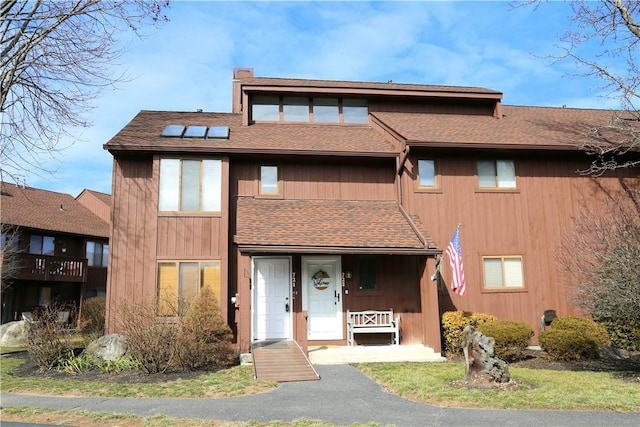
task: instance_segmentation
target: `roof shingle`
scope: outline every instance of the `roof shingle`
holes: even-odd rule
[[[1,182],[1,203],[0,216],[2,223],[16,226],[82,235],[108,238],[110,233],[109,224],[94,214],[69,194],[60,193],[27,187],[23,188],[13,184]]]
[[[250,197],[239,197],[237,207],[237,229],[235,240],[238,245],[302,247],[356,249],[387,249],[391,252],[399,250],[426,250],[422,242],[394,201],[367,201],[258,199]]]

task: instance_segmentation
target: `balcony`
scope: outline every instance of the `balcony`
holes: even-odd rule
[[[21,253],[17,255],[17,261],[20,268],[16,278],[22,280],[27,280],[61,282],[86,282],[87,274],[87,258],[64,257]]]

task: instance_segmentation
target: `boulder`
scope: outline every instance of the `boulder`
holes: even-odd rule
[[[111,361],[117,360],[125,355],[128,350],[128,342],[125,336],[117,334],[109,334],[101,337],[93,341],[87,346],[83,352],[97,359]]]
[[[466,380],[476,383],[504,383],[509,382],[510,378],[507,363],[498,358],[494,357],[495,340],[491,337],[487,337],[480,332],[475,330],[474,326],[468,325],[464,330],[463,351],[465,356],[466,368]]]
[[[7,347],[25,347],[27,343],[25,329],[26,325],[24,320],[16,321],[10,322],[0,325],[0,346]]]

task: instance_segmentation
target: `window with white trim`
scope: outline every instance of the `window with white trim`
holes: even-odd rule
[[[159,316],[173,316],[179,314],[183,303],[188,303],[205,287],[209,288],[216,299],[220,303],[221,281],[221,265],[219,261],[157,261],[157,296],[158,300],[157,311]]]
[[[477,163],[478,188],[516,188],[516,184],[515,165],[513,160],[479,160]]]
[[[484,281],[484,288],[489,290],[510,289],[520,289],[524,288],[523,264],[521,256],[494,256],[490,257],[483,257]]]
[[[436,180],[435,161],[427,159],[418,159],[418,184],[420,188],[436,188],[437,185]]]
[[[195,212],[201,211],[214,212],[221,212],[222,168],[222,160],[165,159],[160,159],[159,211],[172,211]]]

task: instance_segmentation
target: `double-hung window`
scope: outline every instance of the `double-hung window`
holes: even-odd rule
[[[481,160],[477,162],[477,168],[478,184],[479,188],[516,188],[515,165],[513,160]]]
[[[222,169],[222,160],[164,159],[160,159],[160,180],[159,211],[166,211],[199,212],[197,211],[216,212],[221,211]]]
[[[221,279],[220,261],[158,261],[157,281],[158,315],[165,316],[170,316],[178,314],[182,308],[181,304],[190,302],[203,288],[209,288],[216,299],[220,303]]]
[[[484,281],[484,288],[488,290],[520,289],[524,288],[523,261],[521,256],[491,256],[489,257],[483,257]]]

